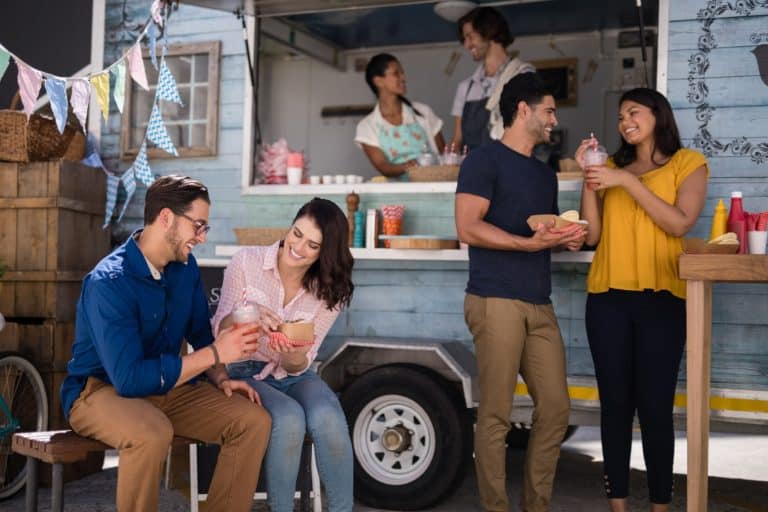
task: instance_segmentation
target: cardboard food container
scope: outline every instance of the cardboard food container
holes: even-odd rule
[[[314,322],[304,322],[298,321],[296,322],[286,322],[279,325],[277,330],[285,335],[290,341],[311,342],[314,340]]]
[[[687,254],[734,254],[738,251],[740,246],[739,243],[729,244],[709,244],[706,240],[699,238],[683,238],[683,251]]]
[[[555,221],[555,228],[563,228],[573,224],[580,224],[586,226],[588,225],[588,221],[581,219],[575,222],[566,220],[559,216],[554,214],[539,214],[528,217],[527,222],[532,231],[536,231],[536,226],[540,223],[546,224]]]

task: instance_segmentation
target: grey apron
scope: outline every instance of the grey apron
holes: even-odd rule
[[[473,79],[468,86],[462,113],[461,125],[462,143],[467,146],[469,151],[486,144],[492,141],[489,130],[490,113],[485,107],[488,100],[487,97],[477,100],[468,101],[466,100],[472,87],[475,83]]]

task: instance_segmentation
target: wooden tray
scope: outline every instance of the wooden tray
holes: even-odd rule
[[[706,240],[699,238],[683,238],[683,251],[688,254],[733,254],[739,251],[740,244],[709,244]]]
[[[553,214],[539,214],[530,216],[527,220],[527,222],[530,228],[535,231],[537,224],[542,223],[546,224],[555,220],[555,228],[563,228],[569,225],[574,224],[588,225],[588,221],[582,219],[576,222],[568,221],[557,215]]]
[[[389,240],[391,249],[429,249],[433,250],[448,249],[458,249],[458,240],[422,235],[380,235],[379,238],[383,240]]]

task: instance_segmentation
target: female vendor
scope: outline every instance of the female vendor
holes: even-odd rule
[[[398,177],[403,175],[409,167],[418,165],[417,159],[426,152],[431,153],[435,163],[445,144],[441,132],[443,121],[437,117],[429,106],[418,102],[411,102],[405,98],[406,88],[405,74],[401,65],[393,55],[381,53],[372,57],[366,68],[366,82],[378,99],[375,109],[357,124],[355,140],[362,148],[374,167],[383,175],[389,177]]]

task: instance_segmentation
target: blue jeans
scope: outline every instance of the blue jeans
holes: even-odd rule
[[[315,448],[318,470],[325,490],[329,512],[351,512],[353,508],[353,469],[352,448],[345,416],[336,395],[314,371],[308,370],[297,376],[291,376],[278,380],[270,376],[260,382],[251,377],[260,372],[266,363],[254,361],[246,361],[227,365],[230,377],[247,381],[259,394],[263,405],[272,417],[272,430],[264,464],[269,506],[273,512],[292,512],[294,508],[294,495],[304,437],[306,432],[310,434]]]

